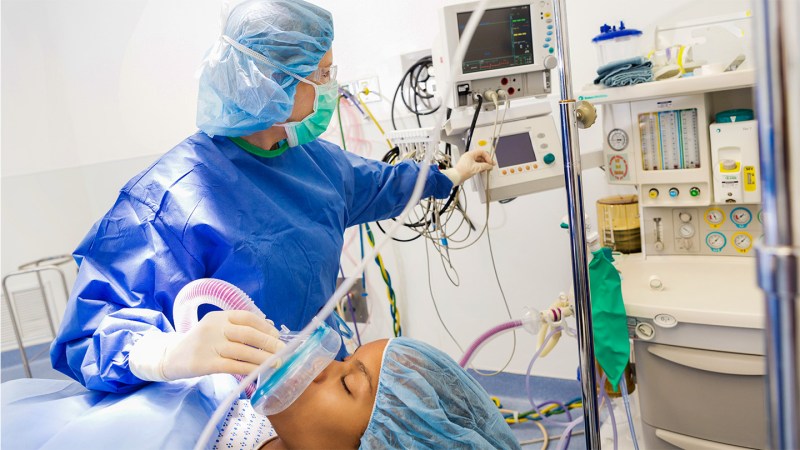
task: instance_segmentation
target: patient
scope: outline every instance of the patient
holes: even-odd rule
[[[448,355],[422,342],[407,338],[374,341],[361,347],[343,362],[334,362],[320,374],[295,403],[283,412],[269,417],[279,437],[266,442],[260,449],[323,449],[476,448],[519,448],[518,442],[484,389]]]
[[[516,440],[497,409],[477,382],[444,353],[424,343],[408,338],[372,342],[363,346],[343,362],[332,362],[289,408],[267,420],[253,411],[248,400],[240,400],[231,409],[219,436],[211,443],[215,448],[228,449],[231,436],[237,440],[236,449],[347,449],[520,448]],[[79,448],[85,450],[113,448],[117,450],[192,449],[214,411],[238,382],[226,373],[170,382],[151,383],[134,392],[121,394],[87,390],[75,381],[32,379],[13,380],[2,384],[1,447],[18,450]],[[264,437],[276,434],[275,438],[265,441]]]

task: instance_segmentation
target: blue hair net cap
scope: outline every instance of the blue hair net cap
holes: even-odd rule
[[[297,80],[283,71],[305,77],[313,72],[326,52],[331,48],[334,35],[332,17],[328,11],[301,0],[251,0],[240,4],[231,11],[223,28],[224,35],[267,58],[274,66],[267,64],[241,52],[220,38],[203,61],[200,74],[197,119],[197,126],[210,136],[219,135],[235,137],[248,135],[271,127],[288,119],[293,106]]]
[[[379,380],[375,404],[368,427],[360,441],[360,449],[410,448],[425,449],[458,448],[481,449],[495,448],[518,449],[520,445],[486,391],[448,355],[422,342],[406,338],[395,338],[389,342],[385,350]]]

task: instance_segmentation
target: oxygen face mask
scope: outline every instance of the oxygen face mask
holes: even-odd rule
[[[251,399],[251,404],[258,413],[268,416],[282,412],[298,399],[299,397],[318,375],[335,359],[342,345],[342,337],[332,328],[323,322],[312,334],[305,339],[285,363],[276,368],[270,368],[260,375],[256,390]],[[280,339],[288,343],[295,339],[297,334],[282,326]],[[338,319],[338,315],[333,316]]]

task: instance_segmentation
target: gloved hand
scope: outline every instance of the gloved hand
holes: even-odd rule
[[[478,173],[490,170],[497,164],[490,156],[489,153],[483,150],[472,150],[462,154],[454,168],[446,169],[443,173],[449,177],[455,186],[459,185]]]
[[[129,355],[130,368],[137,377],[149,381],[169,381],[217,373],[247,375],[286,344],[278,339],[279,334],[273,323],[247,311],[213,311],[207,314],[187,333],[165,333],[158,331],[145,334],[134,346]]]

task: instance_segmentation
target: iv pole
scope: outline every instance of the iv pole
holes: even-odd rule
[[[770,430],[770,444],[773,449],[800,449],[800,381],[798,367],[798,277],[800,249],[795,232],[800,233],[798,225],[800,210],[797,201],[797,180],[792,178],[798,175],[795,158],[800,158],[800,117],[796,108],[800,99],[800,32],[797,27],[800,16],[800,3],[795,0],[757,0],[755,4],[757,79],[755,92],[758,115],[764,234],[764,243],[757,248],[757,265],[759,285],[764,292],[766,316],[768,411]]]
[[[591,311],[585,231],[582,181],[576,110],[576,102],[573,97],[565,0],[554,0],[554,13],[556,33],[556,47],[558,55],[561,92],[560,109],[562,141],[571,243],[572,268],[575,297],[576,319],[586,443],[587,449],[600,449],[599,419],[597,404],[597,388],[592,328]]]

